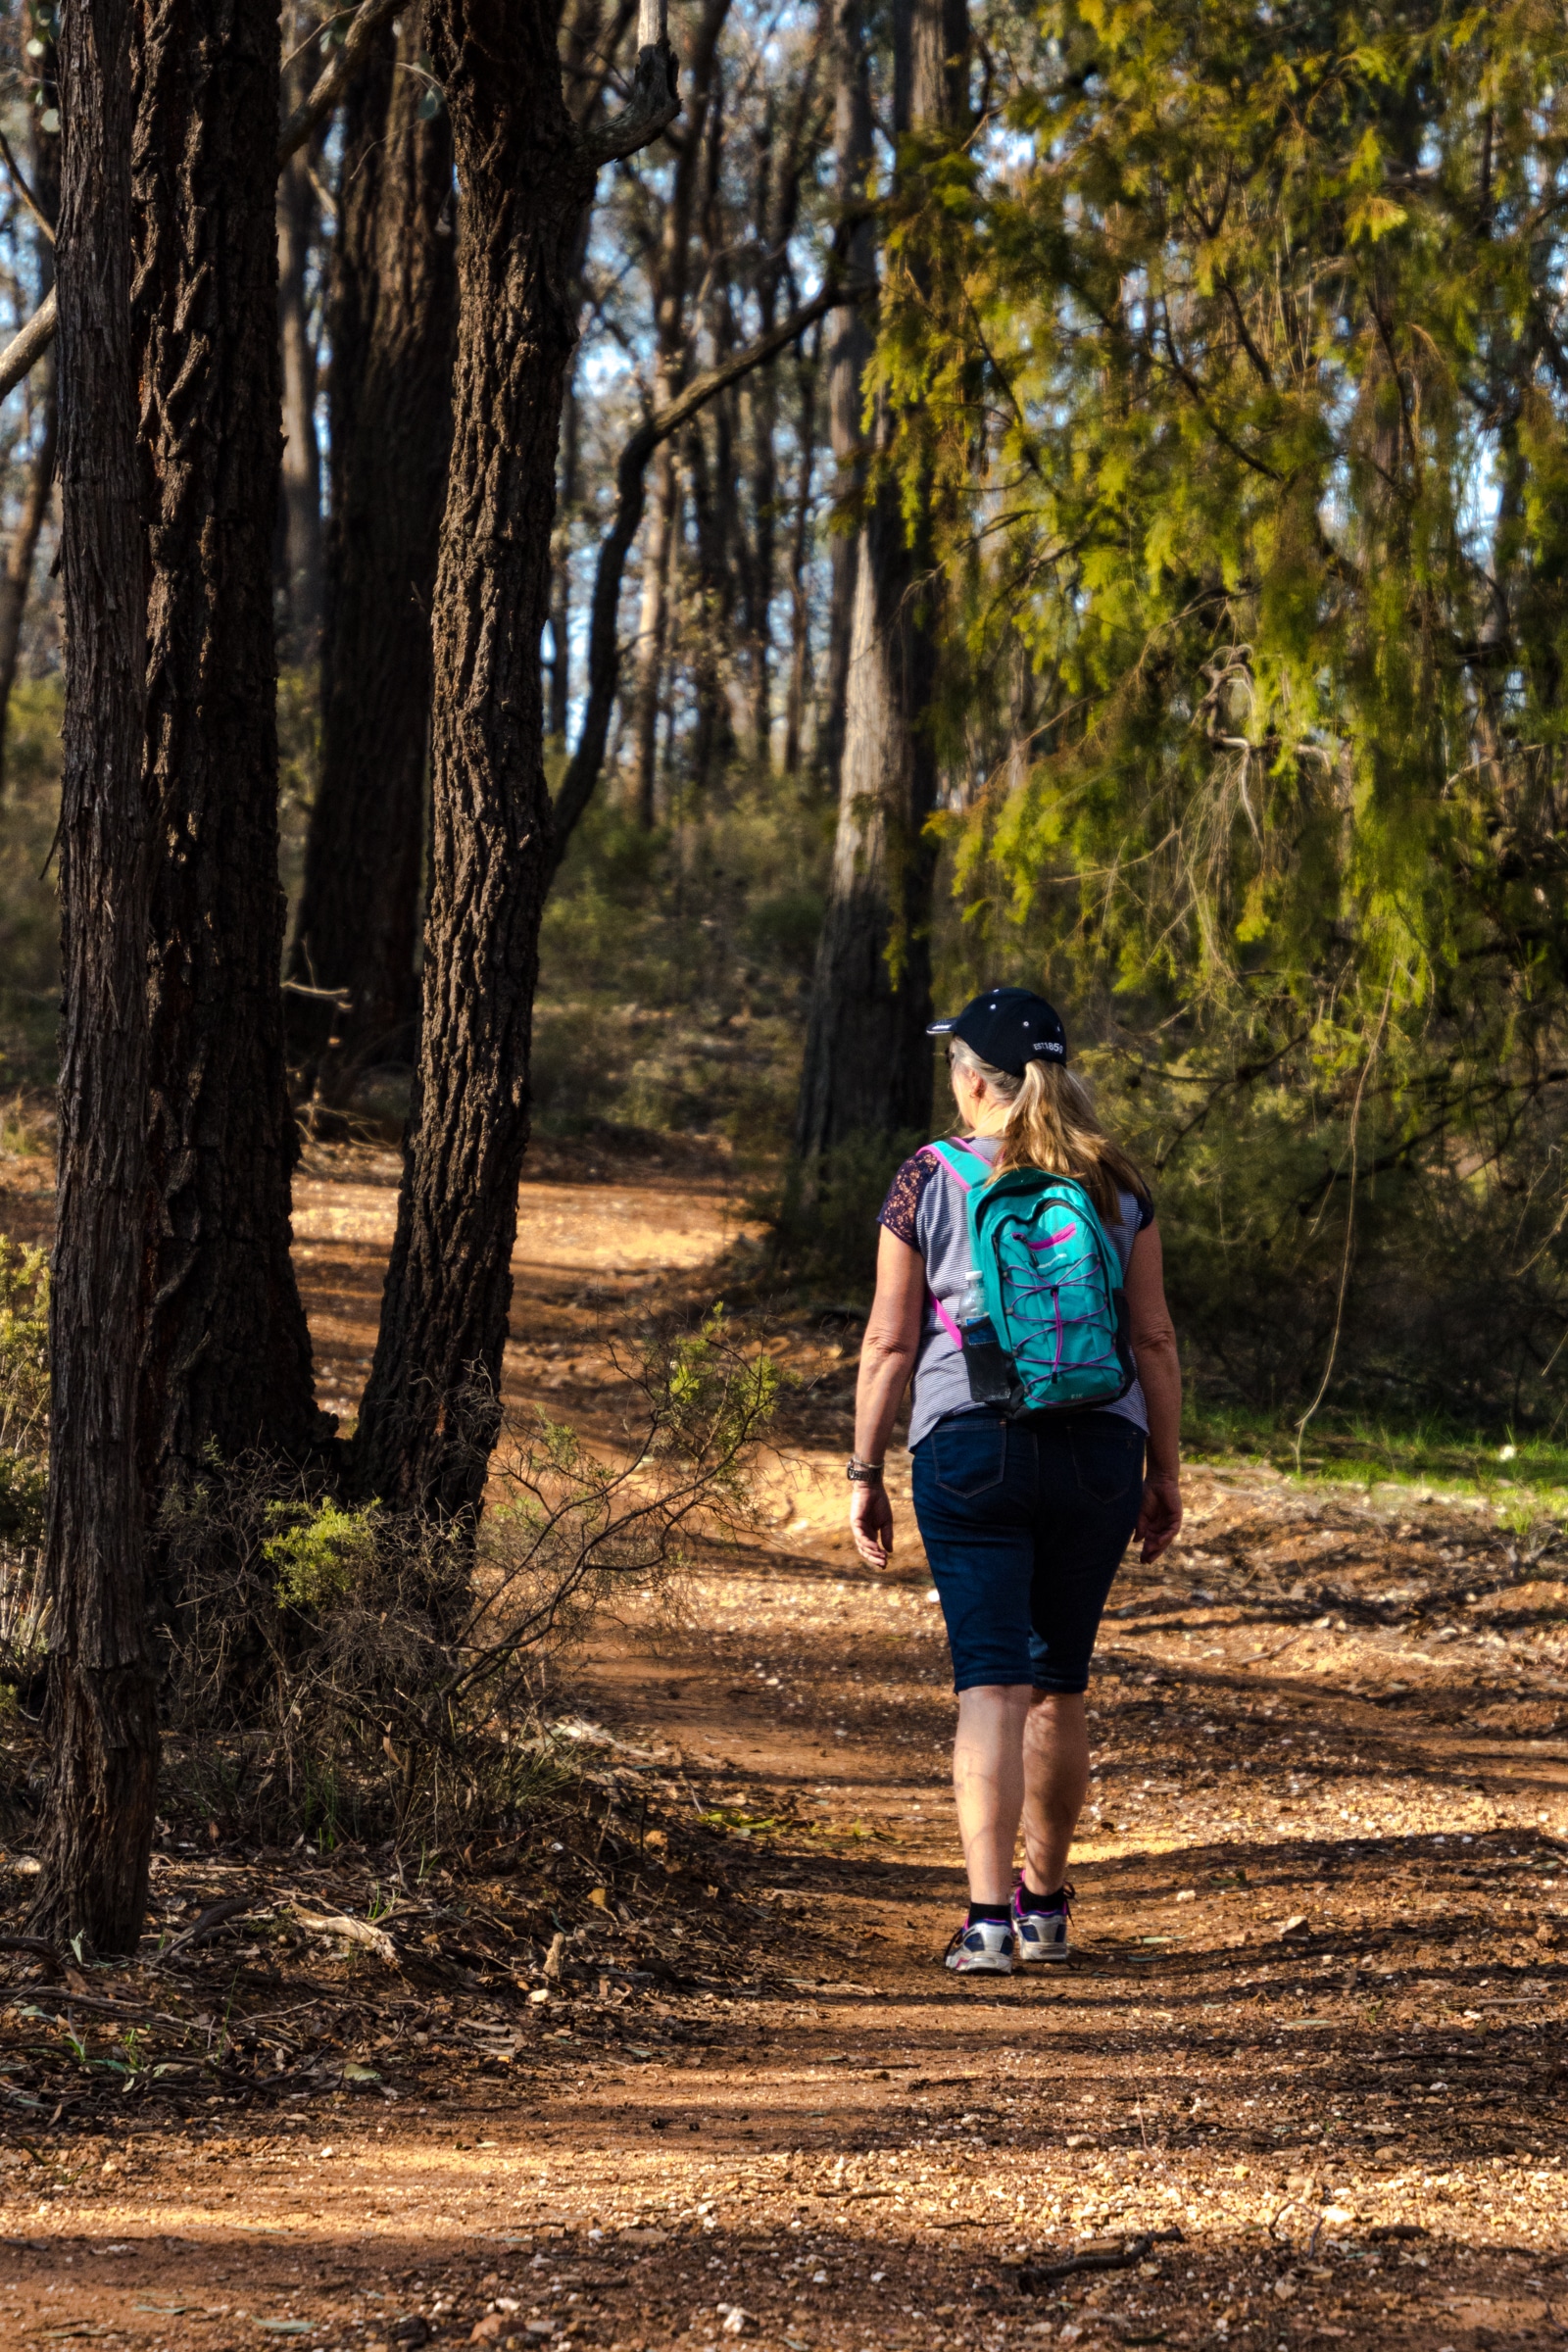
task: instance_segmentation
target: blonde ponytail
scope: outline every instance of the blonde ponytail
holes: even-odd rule
[[[1119,1219],[1121,1192],[1148,1201],[1148,1187],[1132,1159],[1105,1131],[1082,1083],[1062,1064],[1042,1059],[1030,1060],[1021,1079],[988,1065],[957,1039],[951,1048],[953,1061],[985,1080],[989,1091],[1010,1105],[994,1173],[1024,1165],[1082,1183],[1103,1222],[1112,1223]]]

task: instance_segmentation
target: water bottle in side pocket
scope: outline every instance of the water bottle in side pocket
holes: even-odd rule
[[[982,1280],[978,1269],[971,1267],[960,1298],[957,1320],[972,1399],[978,1403],[1009,1403],[1016,1390],[1016,1371],[1001,1345],[986,1307]]]

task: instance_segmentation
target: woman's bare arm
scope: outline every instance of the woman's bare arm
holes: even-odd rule
[[[884,1229],[880,1230],[875,1297],[862,1341],[857,1394],[855,1452],[858,1460],[881,1463],[918,1351],[925,1298],[924,1266],[919,1252]],[[858,1553],[872,1566],[885,1567],[893,1547],[893,1513],[884,1486],[855,1485],[851,1498],[851,1528]]]
[[[1148,1466],[1143,1505],[1137,1531],[1142,1540],[1142,1556],[1147,1562],[1158,1557],[1179,1533],[1183,1514],[1180,1482],[1181,1373],[1178,1347],[1163,1289],[1162,1246],[1157,1224],[1151,1224],[1136,1237],[1125,1280],[1131,1344],[1149,1417]]]

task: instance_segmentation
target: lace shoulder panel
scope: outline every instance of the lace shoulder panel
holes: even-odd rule
[[[916,1215],[925,1187],[937,1171],[935,1162],[929,1155],[917,1154],[906,1160],[897,1172],[888,1191],[877,1222],[909,1248],[917,1248]]]

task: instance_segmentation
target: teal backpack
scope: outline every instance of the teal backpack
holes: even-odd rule
[[[994,1177],[986,1159],[951,1141],[924,1147],[964,1193],[971,1260],[980,1278],[986,1316],[960,1327],[938,1299],[932,1301],[939,1320],[965,1356],[974,1400],[1004,1407],[1009,1418],[1109,1403],[1126,1394],[1135,1381],[1121,1261],[1086,1190],[1077,1181],[1019,1166]]]

